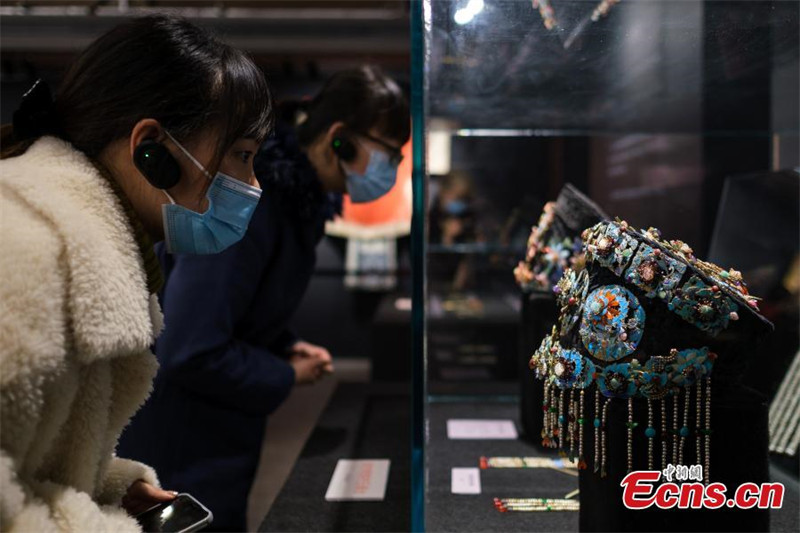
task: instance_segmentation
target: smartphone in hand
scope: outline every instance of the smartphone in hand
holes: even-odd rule
[[[184,493],[178,495],[174,500],[160,504],[135,516],[145,533],[190,533],[202,530],[212,522],[213,518],[212,512],[190,495]]]

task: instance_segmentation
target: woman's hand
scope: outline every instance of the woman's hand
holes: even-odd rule
[[[178,493],[173,491],[165,491],[141,480],[138,480],[129,487],[127,493],[122,499],[122,507],[132,516],[139,514],[151,508],[160,503],[172,501],[177,497]]]
[[[290,349],[290,355],[306,357],[316,360],[322,363],[321,371],[324,373],[331,373],[334,371],[332,357],[329,351],[323,347],[319,346],[303,341],[297,341]]]
[[[315,358],[299,354],[290,355],[289,362],[295,373],[295,385],[303,385],[312,384],[319,380],[323,373],[324,362]]]

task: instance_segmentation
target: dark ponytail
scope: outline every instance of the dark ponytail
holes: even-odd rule
[[[342,121],[349,132],[366,134],[373,128],[383,137],[404,144],[410,137],[410,120],[408,102],[399,86],[379,68],[374,66],[363,66],[356,69],[341,71],[330,78],[319,93],[311,101],[292,102],[281,105],[281,115],[284,120],[297,124],[297,137],[301,145],[308,146],[317,138],[328,130],[333,123]]]
[[[225,151],[240,137],[250,137],[261,141],[273,126],[274,113],[272,98],[262,73],[244,53],[225,44],[205,30],[179,17],[156,15],[136,19],[116,27],[97,39],[79,56],[66,75],[54,98],[52,122],[46,132],[61,137],[91,158],[96,158],[109,143],[129,135],[134,125],[143,118],[155,118],[179,140],[187,140],[209,127],[216,128],[220,137],[213,164],[217,167]],[[37,136],[23,135],[4,125],[1,138],[3,158],[24,153]]]

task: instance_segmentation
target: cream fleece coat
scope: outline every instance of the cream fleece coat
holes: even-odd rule
[[[161,316],[156,299],[148,294],[141,256],[122,208],[106,181],[85,156],[61,140],[45,136],[20,156],[0,161],[0,446],[0,528],[4,531],[141,531],[136,522],[119,507],[127,488],[138,479],[157,485],[156,475],[148,466],[113,456],[120,432],[149,394],[158,363],[148,349],[161,327]]]

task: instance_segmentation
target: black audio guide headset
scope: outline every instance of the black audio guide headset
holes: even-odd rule
[[[349,162],[353,160],[356,156],[356,148],[352,141],[346,137],[342,136],[337,136],[332,139],[331,145],[334,152],[341,160]]]
[[[152,139],[146,139],[136,146],[133,156],[133,160],[136,167],[153,186],[160,189],[168,189],[176,185],[180,179],[180,168],[178,163],[167,148],[162,144]]]

